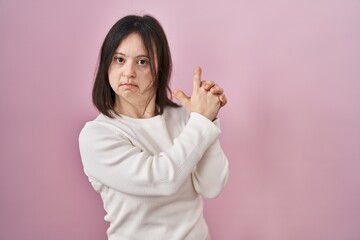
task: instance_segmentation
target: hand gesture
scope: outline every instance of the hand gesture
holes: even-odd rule
[[[189,112],[196,112],[203,115],[212,121],[216,118],[220,107],[226,104],[227,100],[221,88],[215,84],[208,81],[201,81],[201,68],[197,67],[194,71],[193,87],[193,91],[191,97],[187,96],[182,90],[177,90],[173,92],[173,96],[180,101],[185,108]]]

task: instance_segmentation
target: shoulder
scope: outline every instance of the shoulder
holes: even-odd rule
[[[92,139],[96,136],[100,136],[113,135],[118,130],[115,124],[116,120],[112,118],[110,118],[102,114],[99,114],[95,119],[90,121],[86,122],[84,126],[81,130],[79,136],[79,141],[88,141]]]
[[[113,125],[114,119],[108,117],[102,114],[99,114],[96,118],[85,123],[84,127],[83,127],[82,131],[90,129],[103,128],[111,128],[111,125]]]

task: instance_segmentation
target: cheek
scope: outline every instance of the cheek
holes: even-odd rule
[[[116,90],[117,81],[114,75],[109,73],[108,74],[108,81],[111,87],[115,92]]]
[[[154,85],[154,81],[155,81],[153,76],[152,76],[151,72],[149,73],[143,78],[144,80],[142,84],[145,88],[146,86],[146,89],[153,89]]]
[[[108,71],[108,78],[109,82],[112,87],[117,83],[119,78],[118,77],[119,73],[118,69],[114,68],[116,67],[110,67]]]

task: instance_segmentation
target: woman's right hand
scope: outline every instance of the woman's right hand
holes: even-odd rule
[[[201,86],[201,69],[202,68],[198,67],[194,69],[193,90],[191,97],[189,97],[181,90],[177,90],[173,92],[173,96],[181,102],[185,109],[189,112],[196,112],[206,117],[212,121],[216,118],[222,103],[219,96],[215,95]]]

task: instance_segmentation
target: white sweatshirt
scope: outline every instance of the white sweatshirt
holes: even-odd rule
[[[166,107],[163,114],[147,119],[138,119],[122,116],[111,118],[101,114],[94,120],[86,123],[79,136],[79,142],[81,157],[85,172],[94,189],[101,195],[106,213],[105,220],[111,222],[107,232],[108,240],[141,240],[148,239],[160,240],[164,239],[173,240],[202,240],[207,238],[208,228],[203,216],[203,205],[201,195],[208,198],[213,198],[219,195],[228,178],[228,161],[222,150],[218,139],[220,132],[218,120],[212,122],[200,114],[196,113],[187,114],[183,108]]]

